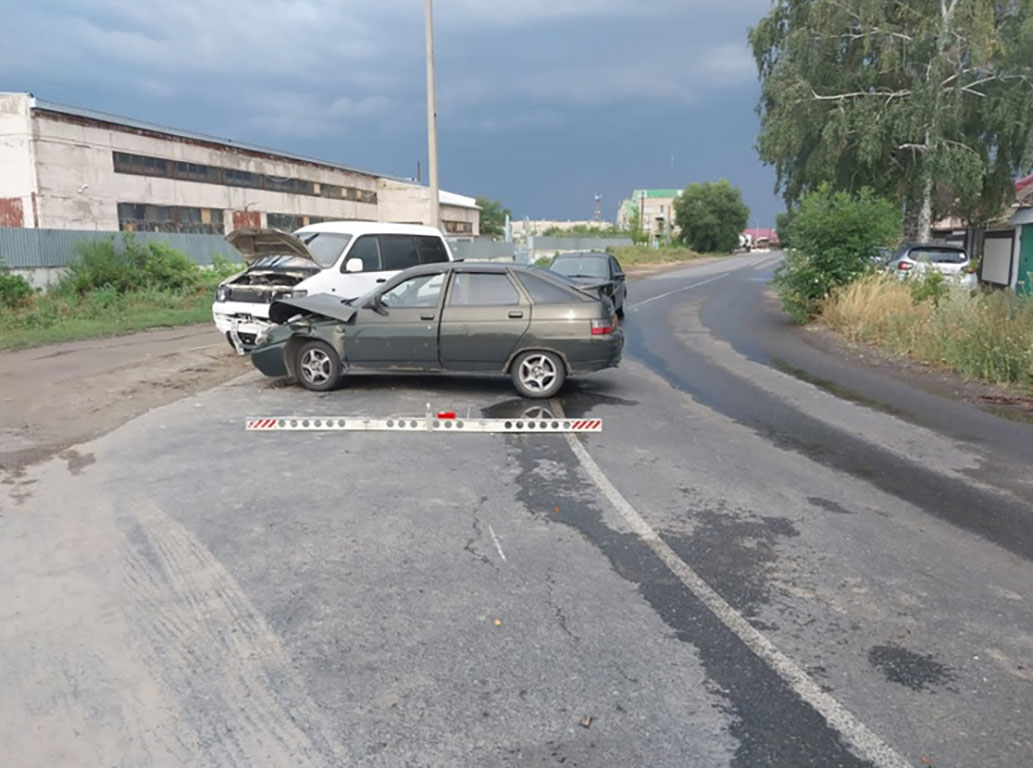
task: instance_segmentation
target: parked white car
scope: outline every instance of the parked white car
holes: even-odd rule
[[[951,282],[969,288],[978,287],[978,275],[963,246],[950,243],[904,243],[886,263],[886,268],[901,279],[914,275],[923,275],[929,270],[941,273]]]
[[[270,325],[269,310],[271,302],[282,297],[297,298],[311,294],[331,294],[346,299],[364,295],[399,272],[413,266],[454,260],[452,253],[439,230],[428,226],[349,221],[315,223],[292,234],[274,229],[239,229],[227,235],[226,239],[241,255],[247,265],[247,270],[219,284],[212,310],[216,326],[240,354],[257,344]]]

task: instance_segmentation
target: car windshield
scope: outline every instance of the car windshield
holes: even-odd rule
[[[966,260],[966,255],[963,250],[951,248],[925,247],[910,249],[909,258],[915,261],[924,261],[932,263],[957,264],[963,264]]]
[[[560,274],[571,277],[609,278],[608,262],[605,258],[587,256],[575,257],[568,257],[560,256],[555,259],[551,266],[552,270]]]
[[[353,237],[349,234],[331,233],[300,233],[299,237],[321,267],[326,268],[334,265],[344,249]]]

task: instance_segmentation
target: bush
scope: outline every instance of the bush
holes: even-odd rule
[[[12,274],[9,270],[0,266],[0,306],[12,308],[22,304],[35,293],[29,282],[21,276]]]
[[[103,240],[79,242],[75,247],[77,257],[68,264],[68,273],[58,284],[58,292],[84,295],[102,289],[109,289],[121,294],[140,289],[151,288],[185,291],[196,287],[201,283],[201,269],[183,253],[161,242],[140,243],[130,232],[123,233],[121,247],[117,246],[114,237]]]
[[[57,286],[57,291],[63,293],[72,293],[82,295],[99,288],[110,287],[121,293],[130,290],[134,286],[133,270],[125,253],[116,249],[113,237],[105,240],[86,241],[75,244],[76,257],[69,262],[67,274],[61,279]]]
[[[138,281],[136,288],[158,288],[170,290],[185,290],[197,285],[201,277],[199,266],[183,253],[162,242],[154,241],[141,245],[127,233],[124,242],[124,247]]]
[[[779,245],[783,250],[787,250],[793,246],[791,230],[793,221],[795,219],[796,211],[793,207],[776,216],[776,231],[779,241]]]
[[[835,288],[849,284],[865,274],[870,268],[870,256],[877,247],[890,244],[901,237],[901,216],[899,207],[866,189],[855,195],[844,192],[833,192],[826,184],[804,197],[790,224],[789,237],[793,247],[787,254],[786,262],[776,274],[774,282],[784,308],[799,324],[820,313],[822,302]]]
[[[943,273],[931,269],[920,275],[914,275],[908,282],[913,303],[917,305],[925,301],[930,301],[937,307],[952,289],[950,284]]]
[[[696,251],[706,253],[730,253],[739,246],[741,234],[748,223],[749,209],[743,202],[740,190],[724,180],[714,183],[691,183],[674,202],[676,224],[680,229],[680,240]]]

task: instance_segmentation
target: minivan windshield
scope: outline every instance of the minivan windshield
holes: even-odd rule
[[[326,268],[334,265],[352,238],[351,234],[331,233],[302,233],[298,235],[321,267]]]

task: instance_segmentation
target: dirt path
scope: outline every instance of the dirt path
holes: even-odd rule
[[[13,474],[25,466],[104,433],[150,409],[213,386],[250,370],[249,359],[237,357],[213,327],[208,324],[150,331],[120,337],[73,342],[0,353],[0,470]]]

